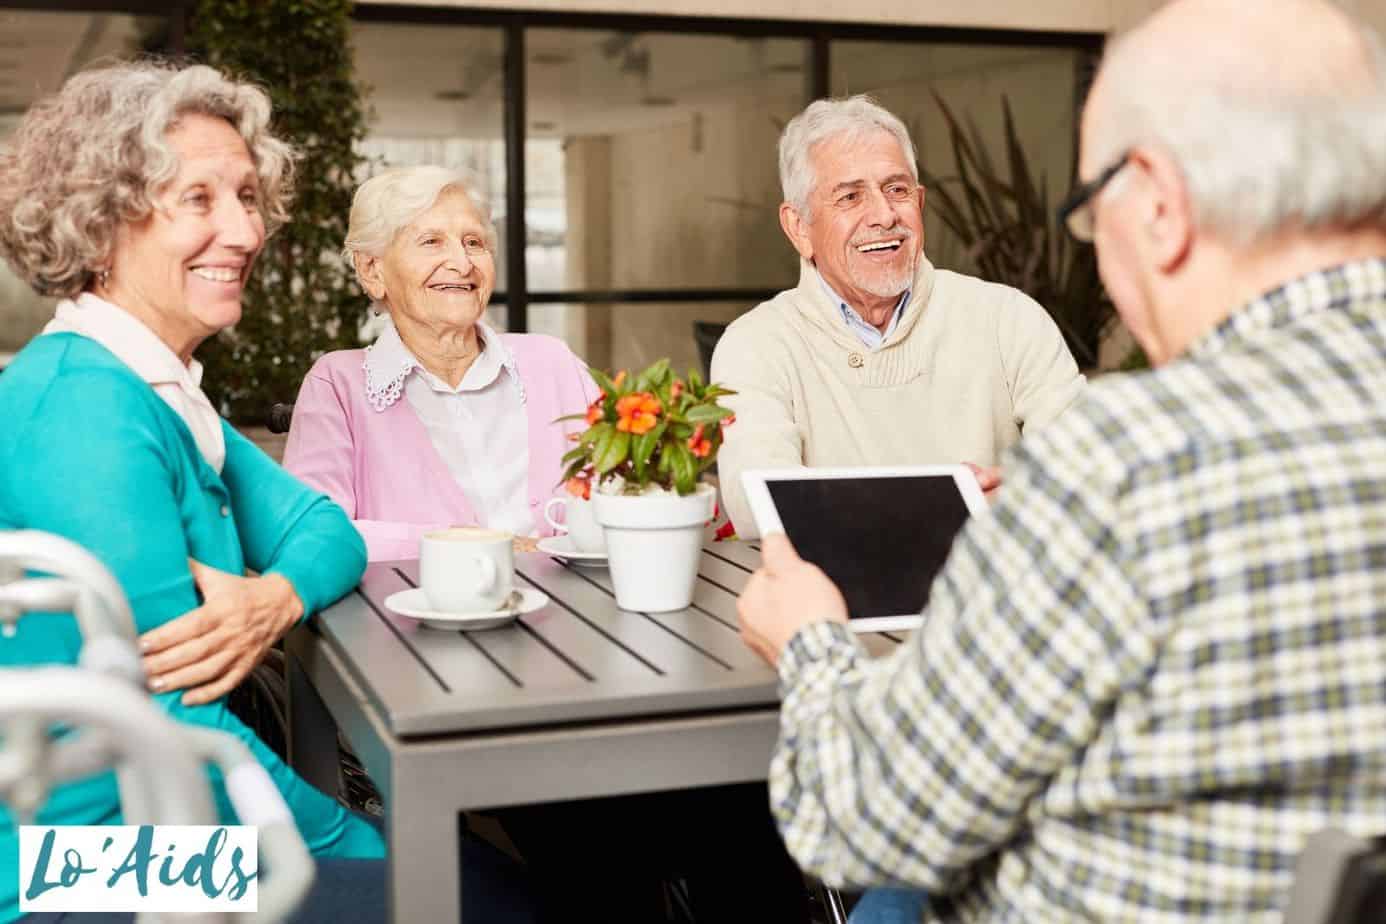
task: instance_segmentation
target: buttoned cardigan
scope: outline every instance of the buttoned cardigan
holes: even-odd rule
[[[479,525],[475,512],[408,401],[398,400],[379,410],[370,402],[365,385],[365,349],[326,353],[310,370],[301,386],[284,455],[284,467],[308,484],[328,494],[344,508],[366,541],[370,561],[417,558],[419,537],[428,530],[451,525]],[[540,536],[553,534],[543,517],[543,506],[561,488],[562,455],[573,446],[567,435],[586,428],[581,420],[555,423],[557,417],[582,412],[598,393],[583,363],[557,338],[534,334],[500,334],[521,386],[529,436],[528,498]]]

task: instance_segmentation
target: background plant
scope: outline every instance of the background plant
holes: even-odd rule
[[[1050,313],[1081,368],[1098,367],[1100,343],[1115,319],[1115,310],[1098,276],[1095,249],[1075,241],[1053,221],[1046,175],[1036,177],[1017,134],[1008,98],[1002,95],[1004,162],[993,157],[974,122],[959,119],[936,92],[933,97],[947,124],[956,170],[947,176],[930,173],[920,164],[920,176],[928,190],[927,203],[962,246],[982,278],[1012,286],[1030,295]]]
[[[190,12],[187,48],[193,58],[265,87],[273,103],[275,132],[301,151],[291,220],[269,239],[244,294],[242,322],[203,345],[197,356],[208,367],[203,382],[214,405],[236,422],[261,423],[274,402],[293,400],[311,363],[326,351],[361,346],[359,332],[366,305],[349,272],[338,259],[361,158],[355,148],[368,128],[361,88],[355,83],[349,35],[351,0],[199,0]]]
[[[736,393],[715,384],[705,384],[697,371],[690,371],[686,380],[673,375],[668,359],[661,359],[632,378],[625,370],[612,377],[597,369],[589,370],[601,393],[584,414],[559,419],[584,419],[589,427],[576,437],[577,445],[563,457],[568,466],[563,476],[571,493],[589,498],[592,484],[619,478],[623,483],[623,493],[638,494],[652,484],[685,495],[694,492],[700,475],[714,463],[723,438],[723,428],[735,422],[733,412],[717,404],[717,398]]]

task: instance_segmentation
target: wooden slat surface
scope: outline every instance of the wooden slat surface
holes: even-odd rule
[[[390,611],[383,602],[391,593],[417,585],[417,562],[372,564],[357,592],[317,618],[320,633],[335,647],[395,733],[403,736],[477,731],[505,727],[517,730],[577,721],[695,713],[732,708],[771,708],[777,704],[776,675],[741,642],[736,626],[736,597],[759,562],[759,552],[743,542],[707,543],[692,606],[679,612],[652,614],[623,611],[616,606],[608,570],[578,567],[536,552],[516,555],[517,581],[540,589],[551,598],[549,605],[505,628],[470,633],[430,629]],[[875,634],[862,640],[875,656],[896,648],[896,639]]]

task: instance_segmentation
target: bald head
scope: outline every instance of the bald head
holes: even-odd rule
[[[1084,115],[1082,173],[1086,177],[1123,151],[1138,145],[1159,146],[1174,156],[1185,173],[1197,216],[1203,224],[1243,239],[1267,235],[1288,222],[1317,225],[1386,218],[1386,54],[1378,37],[1338,6],[1325,0],[1174,0],[1137,28],[1111,42]]]
[[[1084,112],[1079,173],[1084,180],[1109,172],[1109,182],[1089,202],[1101,276],[1128,327],[1157,365],[1178,356],[1237,307],[1299,275],[1356,260],[1386,257],[1386,53],[1378,36],[1328,0],[1172,0],[1135,30],[1111,42]]]
[[[1163,7],[1136,30],[1118,41],[1113,57],[1124,51],[1158,60],[1169,66],[1168,77],[1182,84],[1218,85],[1228,92],[1320,97],[1370,92],[1377,65],[1365,31],[1337,5],[1321,0],[1178,0]]]

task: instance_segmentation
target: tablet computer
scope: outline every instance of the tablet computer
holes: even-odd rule
[[[742,473],[743,486],[760,534],[786,533],[801,557],[819,566],[841,590],[847,603],[853,630],[878,631],[918,627],[933,579],[945,562],[954,538],[970,516],[986,513],[988,505],[972,471],[963,465],[941,466],[765,469]]]

